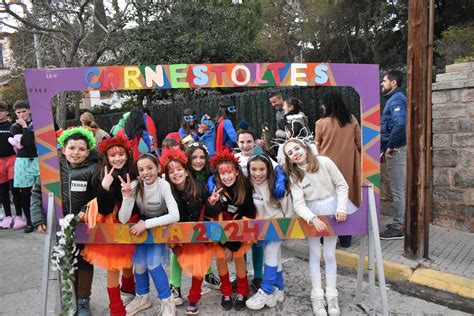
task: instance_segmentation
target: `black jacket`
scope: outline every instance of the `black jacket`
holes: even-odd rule
[[[63,206],[63,214],[66,215],[71,213],[78,214],[81,210],[85,210],[85,205],[95,197],[96,188],[92,183],[92,176],[97,165],[98,156],[96,151],[93,150],[81,166],[75,168],[71,168],[64,155],[60,154],[61,189]],[[31,196],[30,209],[32,222],[35,228],[41,224],[46,224],[46,220],[42,203],[41,188],[39,178],[31,190]],[[72,184],[74,182],[74,188]]]
[[[10,131],[11,127],[11,123],[7,121],[5,122],[1,122],[0,125],[0,158],[8,157],[16,154],[12,146],[8,141],[8,138],[13,136]]]
[[[101,184],[102,182],[102,173],[99,172],[94,175],[93,182],[93,187],[97,188],[96,195],[97,193],[98,210],[100,214],[104,215],[108,215],[113,212],[116,206],[120,207],[121,203],[122,205],[123,198],[121,190],[121,183],[118,177],[119,176],[126,180],[126,174],[130,172],[125,167],[120,170],[115,169],[113,173],[114,179],[108,191],[103,188]],[[139,211],[135,203],[132,214],[139,214]]]
[[[35,146],[35,138],[33,130],[33,125],[30,120],[27,127],[23,128],[16,123],[11,126],[10,130],[13,136],[18,134],[23,135],[20,142],[23,147],[24,148],[18,149],[16,156],[24,158],[33,158],[37,157],[37,150]]]
[[[192,199],[188,199],[186,191],[181,191],[173,190],[173,194],[176,200],[180,214],[180,222],[198,222],[202,212],[204,212],[207,204],[208,204],[207,200],[208,196],[207,191],[204,186],[203,182],[199,182],[195,182],[199,195],[199,200]]]
[[[63,206],[63,211],[64,215],[71,214],[78,214],[81,210],[83,211],[86,204],[96,196],[97,188],[93,183],[92,179],[98,162],[98,155],[96,151],[91,151],[89,155],[81,165],[73,168],[67,161],[65,156],[61,154],[60,158],[61,183],[61,187]]]

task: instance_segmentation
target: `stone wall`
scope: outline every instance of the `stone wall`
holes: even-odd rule
[[[433,88],[432,100],[433,104],[432,114],[433,118],[432,126],[433,136],[433,199],[432,218],[433,224],[445,227],[468,232],[474,232],[474,62],[446,65],[446,73],[437,75]]]

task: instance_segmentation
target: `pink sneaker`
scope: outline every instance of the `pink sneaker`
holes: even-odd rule
[[[13,218],[10,216],[6,216],[0,223],[0,228],[3,229],[10,229],[12,226],[13,222]]]
[[[16,229],[22,229],[26,227],[27,225],[26,221],[21,217],[17,216],[16,215],[13,219],[13,228]]]

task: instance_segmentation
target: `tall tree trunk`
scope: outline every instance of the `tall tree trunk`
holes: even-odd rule
[[[66,106],[67,94],[65,93],[60,93],[56,112],[56,121],[57,125],[61,128],[65,128],[67,115],[67,104]]]
[[[80,92],[75,92],[74,95],[75,95],[74,110],[74,117],[75,119],[79,119],[80,115],[80,104],[82,97],[82,93]]]

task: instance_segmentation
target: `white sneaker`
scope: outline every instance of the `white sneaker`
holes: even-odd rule
[[[126,306],[132,302],[135,297],[136,296],[130,293],[122,292],[121,290],[121,298],[124,305],[125,306]]]
[[[170,291],[174,299],[175,306],[179,306],[183,305],[184,301],[181,295],[180,287],[176,287],[172,285],[170,285]]]
[[[336,296],[327,296],[328,308],[328,314],[331,316],[339,316],[340,314],[340,310],[338,304],[338,297]]]
[[[275,291],[273,294],[269,294],[265,293],[262,289],[259,289],[257,293],[249,299],[246,301],[246,305],[249,309],[254,310],[259,310],[263,308],[265,306],[270,307],[274,307],[277,303],[277,298],[275,295]]]
[[[316,296],[318,297],[311,298],[312,302],[312,306],[314,315],[317,316],[327,316],[326,305],[324,300],[324,296]]]
[[[134,299],[126,306],[126,315],[134,315],[139,312],[148,308],[151,306],[151,302],[149,297],[149,293],[141,295],[136,295]]]
[[[284,300],[284,290],[280,290],[279,288],[275,287],[274,294],[277,299],[277,302],[282,303]]]
[[[160,313],[161,316],[175,316],[176,314],[176,306],[174,302],[174,298],[172,294],[169,298],[165,299],[162,300],[162,303]]]

